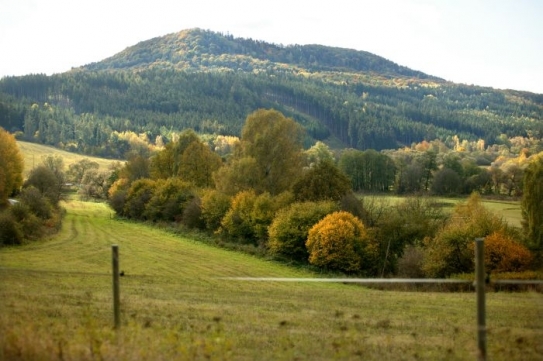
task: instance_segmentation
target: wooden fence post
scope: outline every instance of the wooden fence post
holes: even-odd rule
[[[484,256],[484,238],[477,238],[475,241],[475,256],[476,278],[477,308],[477,329],[478,351],[478,360],[482,361],[486,361],[486,324],[485,317],[486,319],[485,302],[485,286],[486,288],[485,279]]]
[[[112,256],[113,278],[113,301],[114,323],[114,327],[117,331],[120,327],[120,283],[119,260],[119,254],[118,245],[112,245]]]

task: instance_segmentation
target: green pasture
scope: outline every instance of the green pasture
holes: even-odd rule
[[[71,201],[65,205],[67,212],[61,233],[51,239],[18,247],[0,249],[0,360],[473,360],[477,357],[475,293],[417,292],[380,291],[350,284],[257,282],[227,281],[221,277],[319,277],[319,275],[252,256],[218,248],[143,225],[115,219],[105,204]],[[535,292],[509,293],[487,293],[488,354],[490,360],[543,360],[543,295]],[[120,267],[126,274],[121,279],[122,326],[118,332],[113,331],[111,256],[111,244],[119,244]]]
[[[481,198],[482,203],[486,208],[500,216],[510,224],[511,226],[520,228],[522,219],[520,201],[516,200],[496,200]],[[359,197],[366,198],[369,202],[374,201],[385,202],[392,206],[406,199],[406,196],[386,195],[359,195]],[[465,202],[467,198],[455,197],[457,198],[436,197],[432,197],[446,213],[450,212],[454,209],[455,205],[461,202]]]

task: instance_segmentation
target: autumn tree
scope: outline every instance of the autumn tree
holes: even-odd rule
[[[183,161],[183,155],[186,149],[193,143],[201,143],[200,139],[193,129],[186,129],[179,135],[175,141],[168,143],[162,151],[156,153],[152,158],[150,164],[150,174],[156,179],[161,178],[165,179],[170,177],[179,176]]]
[[[268,248],[271,254],[279,255],[301,262],[307,262],[309,255],[305,243],[307,239],[309,231],[312,227],[327,215],[339,210],[336,202],[328,201],[322,201],[320,202],[300,202],[294,203],[278,212],[268,230],[269,235]]]
[[[79,193],[83,198],[87,199],[91,198],[98,199],[107,199],[108,190],[110,185],[109,180],[111,173],[106,171],[99,171],[93,168],[86,170],[80,182],[80,186]]]
[[[524,177],[523,197],[521,203],[522,215],[523,219],[522,224],[526,235],[528,247],[540,253],[543,253],[543,152],[534,156],[525,170]]]
[[[165,179],[160,179],[156,181],[151,197],[145,207],[144,218],[155,221],[177,221],[181,220],[184,210],[195,196],[192,184],[176,177]]]
[[[86,171],[93,169],[96,170],[99,168],[99,164],[87,158],[85,158],[77,162],[69,165],[67,173],[67,178],[71,181],[77,184],[81,184]]]
[[[300,174],[303,160],[302,149],[302,128],[292,118],[287,118],[281,113],[275,110],[260,109],[249,115],[242,130],[239,153],[235,154],[232,163],[228,164],[227,168],[241,158],[247,158],[246,165],[250,162],[254,162],[251,167],[252,175],[247,181],[254,182],[254,187],[250,187],[239,184],[239,188],[254,188],[257,193],[268,192],[273,196],[289,189]],[[235,173],[226,170],[215,178],[215,183],[230,182],[230,177],[238,177]],[[249,161],[252,157],[253,161]]]
[[[248,191],[243,191],[234,196],[231,202],[231,206],[221,221],[221,229],[220,234],[231,241],[238,242],[236,243],[256,244],[256,235],[251,220],[251,215],[257,196],[254,190],[246,190]]]
[[[379,256],[380,260],[379,271],[380,275],[391,273],[395,273],[399,259],[402,255],[407,245],[420,245],[425,237],[434,237],[438,230],[444,225],[446,217],[442,211],[442,209],[435,201],[430,198],[422,197],[408,197],[398,203],[393,207],[385,207],[384,214],[377,219],[374,230],[376,237],[379,241]],[[364,224],[372,224],[368,222]]]
[[[205,223],[207,230],[213,232],[217,231],[221,224],[221,220],[230,208],[231,197],[224,193],[214,189],[205,189],[201,197],[201,207],[202,217]]]
[[[9,196],[15,191],[20,188],[23,182],[22,174],[23,170],[23,159],[21,155],[15,139],[11,134],[0,128],[0,206],[6,204]]]
[[[57,186],[56,195],[59,197],[55,200],[52,202],[58,202],[62,193],[62,189],[63,189],[66,182],[66,174],[64,171],[64,158],[57,156],[49,155],[42,158],[42,162],[45,167],[53,172],[56,180],[56,188]]]
[[[496,273],[499,272],[521,272],[527,270],[531,264],[533,256],[528,249],[510,236],[501,232],[494,232],[485,238],[484,243],[485,251],[484,249],[485,266],[488,272]]]
[[[467,201],[456,206],[445,226],[437,232],[435,237],[425,239],[425,254],[423,266],[426,275],[430,277],[446,277],[453,274],[473,272],[474,266],[473,244],[475,238],[485,237],[498,231],[505,236],[514,237],[515,233],[502,218],[496,215],[484,207],[478,194],[474,192]]]
[[[443,168],[438,170],[434,176],[434,179],[431,186],[431,190],[433,194],[440,195],[446,195],[450,196],[457,195],[461,191],[462,185],[462,181],[459,174],[455,170],[448,168]]]
[[[324,160],[334,162],[335,158],[334,155],[328,146],[324,143],[318,140],[314,145],[304,152],[305,158],[306,156],[306,161],[309,166],[313,166]]]
[[[149,178],[150,174],[150,162],[148,158],[140,155],[136,155],[131,157],[125,164],[123,168],[120,169],[119,174],[119,178],[125,178],[132,182],[141,179]]]
[[[232,241],[240,243],[247,243],[256,245],[266,243],[268,236],[268,228],[272,222],[278,210],[286,206],[292,202],[293,197],[290,192],[284,192],[273,197],[268,191],[257,195],[253,189],[247,191],[242,191],[232,198],[231,206],[221,221],[221,234]]]
[[[438,170],[437,159],[437,153],[431,150],[427,150],[418,157],[418,162],[421,166],[423,171],[421,180],[425,191],[427,191],[429,188],[431,180],[433,177],[433,171]]]
[[[150,179],[139,179],[132,183],[127,192],[122,215],[126,216],[130,218],[143,220],[147,219],[146,207],[157,187],[157,182]]]
[[[351,191],[351,183],[347,176],[341,171],[329,160],[323,160],[305,172],[305,174],[294,183],[292,187],[297,201],[314,201],[329,200],[338,201]]]
[[[199,141],[194,141],[187,146],[182,155],[178,173],[183,180],[193,183],[196,187],[209,187],[213,185],[213,179],[211,175],[221,167],[222,163],[220,156],[212,151],[208,146]]]
[[[309,262],[314,265],[332,270],[353,273],[357,273],[369,267],[372,260],[372,256],[375,251],[366,229],[360,220],[347,212],[340,211],[328,215],[312,227],[309,231],[308,238],[306,242],[306,246],[309,253]]]
[[[258,174],[258,165],[255,158],[251,157],[244,157],[240,158],[234,158],[225,166],[221,167],[217,172],[213,174],[216,189],[225,194],[231,196],[233,196],[240,192],[257,188],[260,183],[260,178]]]
[[[58,184],[58,180],[55,175],[53,171],[44,165],[41,165],[33,169],[32,169],[27,179],[24,184],[24,188],[28,188],[33,187],[39,191],[41,195],[47,198],[52,205],[56,205],[60,198],[60,192]]]

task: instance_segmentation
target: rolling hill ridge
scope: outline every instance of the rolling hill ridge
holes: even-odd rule
[[[115,132],[133,131],[154,140],[158,135],[167,141],[173,133],[188,128],[207,134],[239,135],[247,115],[259,108],[275,108],[303,125],[307,132],[307,145],[317,140],[327,141],[341,147],[378,150],[395,148],[424,140],[439,139],[446,142],[457,136],[461,139],[474,140],[483,139],[486,144],[493,144],[506,137],[541,137],[543,133],[543,95],[450,83],[437,77],[407,68],[368,52],[314,45],[284,46],[197,29],[190,29],[141,42],[97,63],[88,64],[65,73],[50,76],[36,75],[0,79],[0,125],[10,131],[20,132],[22,139],[96,155],[117,157],[122,156],[123,147],[115,137]]]

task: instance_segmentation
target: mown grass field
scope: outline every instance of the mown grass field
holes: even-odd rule
[[[511,226],[520,228],[522,219],[521,208],[520,201],[514,200],[495,200],[482,198],[482,203],[486,208],[500,216],[510,224]],[[439,204],[446,213],[452,211],[458,202],[465,202],[467,197],[462,198],[458,197],[457,198],[436,197],[432,198]],[[406,199],[406,196],[384,195],[368,195],[367,197],[369,201],[374,200],[387,202],[388,204],[393,205]]]
[[[69,152],[52,147],[39,144],[22,141],[17,141],[17,143],[24,159],[24,170],[23,174],[25,178],[33,168],[38,166],[42,163],[43,157],[50,156],[59,156],[63,158],[64,162],[65,170],[67,170],[71,164],[76,163],[85,158],[98,163],[101,170],[105,170],[113,163],[118,161],[113,160],[83,155]]]
[[[143,225],[114,219],[105,204],[71,201],[65,204],[67,212],[61,233],[51,239],[19,247],[0,249],[0,360],[346,360],[473,360],[476,356],[476,315],[475,294],[471,292],[460,293],[379,291],[354,285],[334,284],[225,281],[221,277],[249,276],[260,277],[318,277],[308,271],[289,267],[247,255],[224,250]],[[542,360],[543,354],[543,295],[535,292],[511,293],[487,293],[488,354],[490,360]],[[121,280],[122,328],[117,333],[112,330],[111,244],[119,244],[121,269],[127,274]]]

